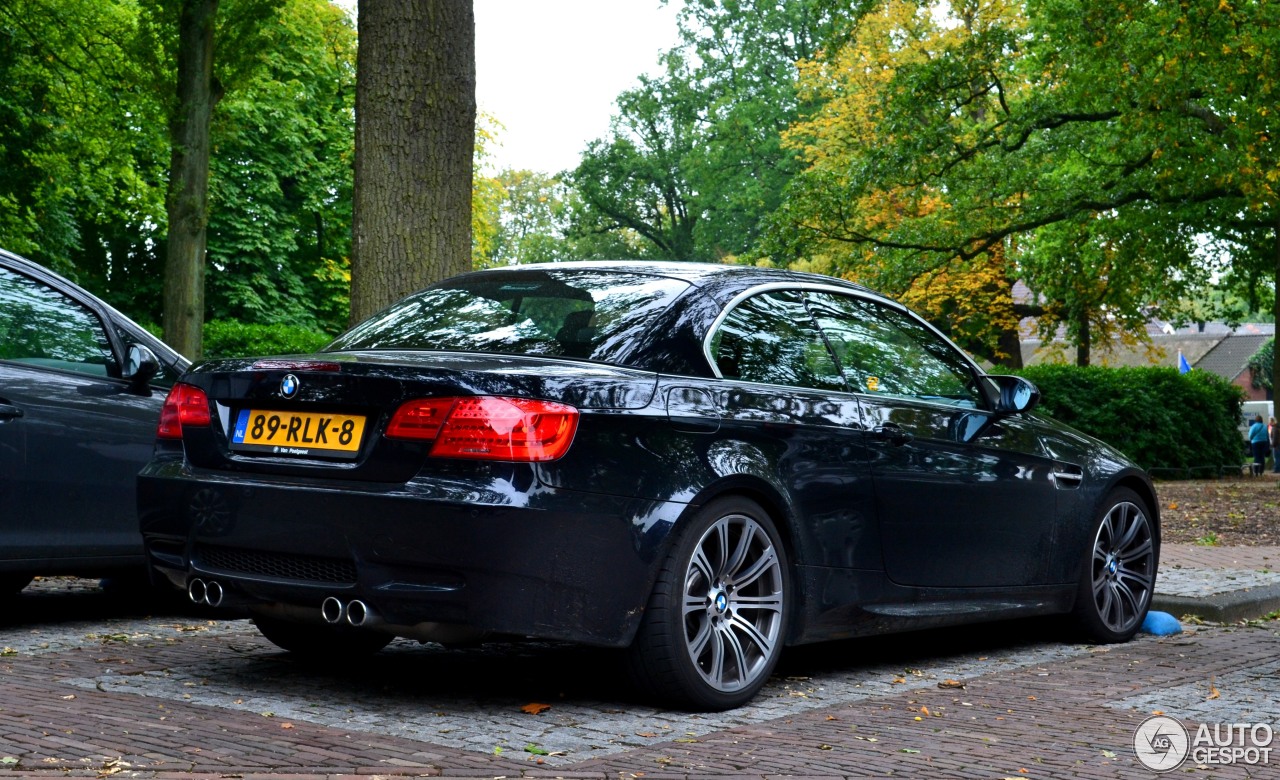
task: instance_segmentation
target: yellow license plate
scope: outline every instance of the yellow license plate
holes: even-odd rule
[[[233,431],[230,446],[232,450],[257,452],[289,456],[325,456],[351,459],[356,457],[363,437],[365,417],[356,415],[246,409],[239,411]]]

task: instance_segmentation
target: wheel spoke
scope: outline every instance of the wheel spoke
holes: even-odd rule
[[[1122,550],[1120,554],[1120,558],[1123,563],[1127,564],[1138,561],[1142,559],[1149,565],[1151,555],[1154,548],[1151,540],[1147,537],[1136,547],[1130,550]]]
[[[758,648],[761,656],[767,658],[773,649],[774,642],[768,637],[754,624],[739,615],[734,615],[729,622],[730,626],[740,632],[753,644]]]
[[[748,522],[744,526],[732,555],[727,560],[722,573],[727,578],[733,579],[736,573],[746,560],[756,533],[756,527],[754,523]]]
[[[690,594],[685,594],[683,604],[682,615],[686,617],[693,613],[700,612],[704,612],[707,608],[707,597],[704,595]]]
[[[715,580],[715,572],[703,549],[700,547],[694,551],[689,568],[689,575],[697,574],[703,577],[706,589],[709,589]],[[686,587],[687,594],[692,584]],[[687,582],[691,579],[687,577]]]
[[[725,639],[723,632],[709,627],[708,630],[711,653],[710,666],[707,671],[707,676],[712,684],[722,689],[724,688],[725,659],[725,649],[724,645]]]
[[[688,640],[688,644],[690,655],[696,665],[702,656],[713,633],[710,621],[705,619],[699,622],[698,629],[694,637]]]
[[[724,644],[728,646],[727,650],[732,653],[732,658],[736,671],[738,686],[747,683],[748,664],[746,651],[743,647],[737,635],[729,625],[718,632]],[[728,683],[722,677],[722,682]]]
[[[1149,592],[1153,584],[1151,575],[1130,570],[1126,568],[1122,568],[1118,573],[1117,577],[1119,582],[1126,583],[1124,587],[1129,588],[1129,583],[1136,585],[1139,591],[1145,592]]]
[[[1125,583],[1117,581],[1112,587],[1117,595],[1118,617],[1122,618],[1122,622],[1112,626],[1118,630],[1122,629],[1132,617],[1136,616],[1140,608],[1139,599]]]
[[[773,570],[778,564],[778,558],[774,549],[770,546],[762,552],[759,558],[751,564],[751,566],[735,579],[735,585],[740,589],[747,587],[761,577],[765,572]]]
[[[757,610],[781,613],[783,608],[783,596],[779,593],[759,596],[747,596],[737,595],[734,599],[734,603],[738,611],[747,610]]]
[[[1119,540],[1114,543],[1113,548],[1118,551],[1124,550],[1131,546],[1145,525],[1145,518],[1127,503],[1116,508],[1123,511],[1121,527],[1123,532]]]
[[[719,520],[713,528],[718,549],[718,557],[712,569],[713,573],[712,581],[720,577],[725,573],[729,554],[730,533],[729,524],[731,519],[727,517]]]

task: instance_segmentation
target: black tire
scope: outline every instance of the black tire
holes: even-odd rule
[[[360,628],[296,622],[259,615],[253,617],[253,622],[265,638],[273,644],[301,659],[310,660],[323,660],[359,657],[373,654],[381,650],[395,638],[391,635]]]
[[[772,519],[757,503],[742,497],[727,497],[709,502],[679,531],[673,547],[659,574],[628,658],[632,675],[639,688],[675,706],[707,711],[719,711],[741,706],[753,698],[769,678],[781,653],[791,614],[790,575],[786,553]]]
[[[1158,562],[1159,535],[1147,503],[1136,493],[1126,488],[1118,488],[1109,494],[1096,515],[1088,537],[1075,606],[1075,617],[1085,636],[1095,642],[1112,643],[1128,641],[1139,630],[1149,610],[1154,591]]]

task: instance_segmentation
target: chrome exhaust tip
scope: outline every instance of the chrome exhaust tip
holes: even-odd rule
[[[365,603],[359,600],[353,600],[346,605],[346,617],[347,623],[353,627],[362,627],[371,616],[371,612]]]
[[[205,584],[205,603],[212,607],[218,607],[222,602],[224,595],[224,590],[220,583],[211,580]]]
[[[323,601],[321,607],[321,615],[325,622],[329,624],[336,624],[342,621],[347,612],[347,607],[336,597],[330,596]]]
[[[194,578],[189,581],[187,588],[187,593],[190,600],[195,604],[201,604],[205,603],[207,596],[207,587],[204,581],[199,578]]]

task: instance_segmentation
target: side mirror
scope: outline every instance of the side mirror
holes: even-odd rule
[[[132,343],[128,345],[126,363],[122,372],[122,377],[130,382],[133,389],[138,390],[146,387],[151,379],[158,373],[160,366],[159,362],[152,350],[142,344]]]
[[[999,414],[1011,414],[1030,411],[1037,405],[1041,398],[1041,394],[1034,384],[1021,377],[1006,375],[986,376],[999,393],[995,410]]]

